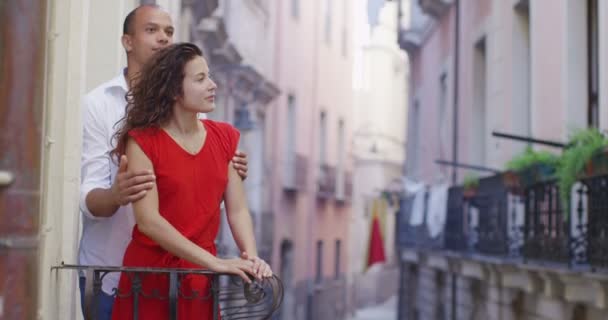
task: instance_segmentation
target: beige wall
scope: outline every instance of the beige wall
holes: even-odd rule
[[[79,237],[78,189],[79,185],[79,170],[74,170],[80,165],[80,100],[86,89],[84,66],[86,61],[86,34],[89,11],[88,1],[51,1],[49,7],[50,24],[52,32],[49,39],[47,63],[44,137],[45,147],[43,154],[43,194],[41,220],[41,240],[39,308],[39,317],[46,319],[74,319],[78,313],[76,307],[77,296],[76,275],[70,272],[50,272],[51,267],[58,265],[63,261],[70,264],[77,261],[77,245]]]

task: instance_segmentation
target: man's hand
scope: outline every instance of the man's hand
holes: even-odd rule
[[[136,201],[144,197],[148,190],[149,190],[154,186],[155,178],[154,173],[148,170],[144,170],[133,172],[127,172],[128,161],[126,155],[122,155],[120,159],[119,168],[114,183],[111,188],[112,193],[113,195],[114,203],[119,206],[123,206]]]
[[[253,262],[253,274],[260,280],[262,280],[262,278],[268,278],[273,276],[273,273],[269,265],[263,260],[256,256],[251,256],[245,252],[244,251],[241,255],[241,259],[247,260]]]
[[[248,163],[247,154],[241,151],[237,150],[232,160],[234,168],[242,179],[244,181],[247,177],[248,167]]]

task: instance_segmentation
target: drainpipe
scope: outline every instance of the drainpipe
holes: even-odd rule
[[[458,150],[459,114],[459,106],[458,102],[459,96],[459,53],[460,37],[459,39],[460,31],[460,0],[455,0],[454,7],[455,5],[455,21],[454,50],[454,98],[453,105],[454,103],[453,128],[453,135],[452,156],[453,162],[458,163]],[[452,184],[457,184],[457,169],[453,167],[452,174]]]
[[[455,13],[454,56],[454,107],[453,130],[453,161],[458,163],[458,146],[459,138],[458,140],[459,124],[459,106],[458,102],[459,96],[459,57],[460,49],[459,51],[460,39],[460,0],[455,0],[454,7],[455,5]],[[457,275],[455,271],[452,271],[451,278],[451,320],[457,320]],[[457,182],[457,168],[452,168],[452,183],[454,186]]]

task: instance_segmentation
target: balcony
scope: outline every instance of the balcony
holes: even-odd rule
[[[462,186],[451,187],[448,192],[446,221],[442,234],[430,238],[426,225],[429,202],[428,190],[424,197],[424,216],[421,223],[412,224],[414,196],[403,197],[397,221],[397,239],[402,251],[453,256],[517,266],[533,266],[558,270],[608,272],[608,173],[579,179],[573,188],[569,202],[562,201],[557,183],[553,180],[543,180],[524,186],[513,187],[506,173],[479,179],[478,188],[474,194],[464,192]],[[565,203],[569,203],[568,208],[564,208]]]
[[[317,180],[317,197],[322,200],[328,199],[334,196],[336,189],[336,179],[335,168],[330,166],[326,164],[321,164],[319,167],[319,174]]]
[[[102,279],[109,274],[118,272],[128,275],[132,280],[132,286],[128,292],[124,292],[114,289],[114,295],[115,299],[133,299],[134,310],[132,319],[136,320],[140,318],[140,311],[137,306],[139,301],[152,299],[168,305],[167,319],[178,319],[178,303],[183,300],[213,301],[213,319],[270,319],[275,312],[279,309],[283,298],[283,285],[277,276],[261,281],[254,280],[251,284],[247,284],[238,277],[226,274],[220,274],[205,270],[156,268],[106,267],[100,266],[63,265],[52,268],[54,272],[73,272],[75,277],[79,271],[86,274],[88,280],[84,287],[85,300],[83,304],[86,319],[95,319],[97,314],[97,307],[95,298],[101,291]],[[210,288],[209,293],[193,291],[184,293],[180,285],[183,281],[188,281],[194,277],[207,277],[210,281]],[[142,278],[153,275],[165,277],[168,281],[168,291],[154,289],[150,292],[144,292],[142,285]]]
[[[343,185],[340,189],[337,185],[336,188],[335,197],[336,201],[343,204],[351,201],[352,197],[353,187],[353,176],[351,172],[345,172],[343,175]],[[338,178],[336,184],[340,183]]]
[[[434,18],[438,19],[446,13],[453,2],[453,0],[419,0],[419,5],[422,11]]]
[[[287,161],[285,168],[285,174],[283,180],[283,189],[287,192],[293,192],[302,191],[306,189],[307,180],[308,172],[308,158],[302,155],[297,154],[291,157],[291,159]]]

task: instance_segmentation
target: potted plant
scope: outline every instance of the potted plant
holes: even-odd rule
[[[562,154],[560,164],[557,171],[557,175],[560,195],[564,208],[568,208],[571,188],[575,184],[577,180],[586,175],[589,176],[596,174],[608,172],[608,162],[606,154],[606,149],[608,146],[608,140],[595,127],[577,131],[571,138],[567,147]]]
[[[479,186],[479,179],[476,175],[472,174],[466,174],[463,180],[463,197],[466,198],[471,198],[475,196],[477,192],[477,190]]]
[[[521,189],[521,181],[519,176],[517,172],[513,170],[506,170],[506,171],[502,173],[503,184],[504,184],[507,189],[513,192],[519,193]]]
[[[559,164],[560,158],[556,155],[547,151],[536,151],[529,147],[525,151],[508,162],[506,166],[507,170],[507,179],[505,183],[508,187],[512,187],[527,186],[554,178],[556,170]],[[517,176],[517,180],[512,177],[515,173]],[[510,183],[513,185],[510,186],[506,183]]]

